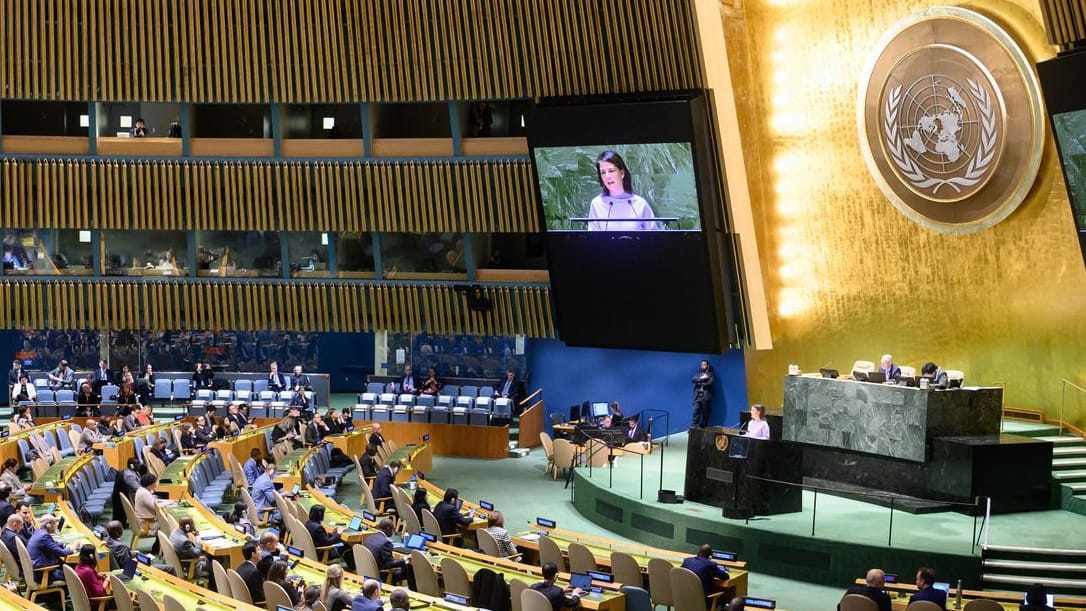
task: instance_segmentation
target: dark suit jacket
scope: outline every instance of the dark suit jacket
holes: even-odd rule
[[[846,591],[846,594],[856,594],[864,596],[872,600],[877,604],[879,611],[891,611],[892,606],[890,597],[885,591],[865,585],[854,585]],[[838,609],[840,609],[840,603],[838,603]]]
[[[244,415],[239,412],[238,414],[228,414],[225,419],[228,423],[231,422],[235,423],[239,429],[243,429],[248,423],[248,422]]]
[[[310,533],[313,539],[315,547],[319,548],[334,545],[342,541],[338,534],[330,534],[319,521],[311,521],[306,522],[305,527]],[[333,551],[333,555],[337,555]]]
[[[307,426],[305,432],[305,443],[308,445],[316,445],[320,443],[325,433],[324,429],[316,424],[316,422],[310,422]]]
[[[387,498],[392,496],[391,489],[394,480],[394,476],[390,468],[386,466],[379,470],[373,484],[372,490],[372,494],[375,499]]]
[[[559,611],[563,607],[573,608],[579,604],[580,600],[578,596],[574,595],[567,596],[562,588],[556,585],[545,582],[537,582],[529,587],[544,594],[551,603],[553,611]]]
[[[250,561],[246,561],[237,567],[236,571],[246,584],[249,590],[254,604],[258,605],[263,604],[265,599],[263,586],[264,580],[255,564]]]
[[[880,368],[878,371],[886,374],[886,380],[891,382],[891,380],[895,381],[901,376],[901,372],[900,367],[893,364],[888,372]]]
[[[368,443],[374,445],[378,447],[382,446],[385,442],[383,435],[375,432],[370,435],[368,439]]]
[[[10,552],[14,558],[18,559],[19,557],[16,540],[20,536],[16,531],[9,529],[5,526],[1,532],[0,530],[0,539]],[[9,577],[9,581],[13,581],[15,580]]]
[[[434,515],[441,527],[442,535],[456,534],[458,531],[458,525],[467,525],[471,524],[472,520],[461,516],[453,504],[442,501],[436,504],[433,510]]]
[[[300,385],[306,390],[311,390],[311,383],[310,379],[308,375],[303,373],[299,376],[291,376],[290,388],[293,389]]]
[[[704,595],[707,597],[706,602],[707,609],[709,605],[708,596],[716,591],[714,580],[718,578],[723,579],[729,579],[728,571],[723,567],[715,563],[710,559],[699,556],[687,558],[682,562],[681,567],[688,569],[695,573],[698,577],[702,584]]]
[[[363,544],[373,555],[377,562],[378,568],[382,570],[390,568],[396,568],[404,566],[407,562],[403,559],[396,560],[393,555],[393,542],[382,532],[378,531],[365,539]]]
[[[625,431],[625,438],[627,443],[634,442],[639,443],[647,440],[647,434],[645,429],[641,425],[639,421],[636,426],[632,430],[627,427]]]
[[[278,373],[273,376],[269,372],[269,390],[276,392],[286,389],[287,383],[287,379],[282,373]]]
[[[931,586],[927,586],[912,595],[909,602],[924,600],[933,602],[940,606],[940,608],[945,609],[946,607],[946,593]]]
[[[711,401],[713,397],[713,387],[715,383],[715,374],[711,366],[704,372],[699,370],[692,378],[692,383],[694,386],[693,397],[694,401]],[[702,373],[707,374],[707,378],[702,382],[701,378]]]

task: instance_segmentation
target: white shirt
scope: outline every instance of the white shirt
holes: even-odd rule
[[[757,439],[770,439],[770,429],[767,421],[763,420],[755,420],[753,419],[748,422],[748,426],[746,434],[749,437]]]

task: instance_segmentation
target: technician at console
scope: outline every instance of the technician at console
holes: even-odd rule
[[[646,200],[633,192],[632,177],[623,159],[618,153],[609,150],[601,153],[597,159],[597,176],[602,192],[591,201],[588,217],[593,220],[588,223],[588,231],[640,231],[657,229],[654,213]]]

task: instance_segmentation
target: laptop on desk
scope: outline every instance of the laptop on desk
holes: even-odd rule
[[[839,373],[837,369],[821,368],[820,373],[823,378],[835,379],[839,377]]]
[[[426,539],[418,534],[411,534],[399,545],[394,545],[393,550],[402,554],[409,554],[412,550],[425,551],[426,545]]]
[[[351,519],[346,528],[343,534],[360,534],[364,529],[362,516],[354,515]]]
[[[130,558],[125,564],[122,573],[118,576],[121,580],[126,582],[131,580],[135,576],[139,562],[134,558]]]

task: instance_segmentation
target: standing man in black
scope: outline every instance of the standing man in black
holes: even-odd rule
[[[712,399],[712,388],[715,382],[715,373],[707,360],[701,360],[699,371],[692,377],[693,391],[693,413],[690,428],[705,428],[708,424]]]
[[[98,368],[92,373],[93,390],[96,394],[101,395],[101,387],[112,383],[112,377],[105,360],[100,360],[98,364]]]

